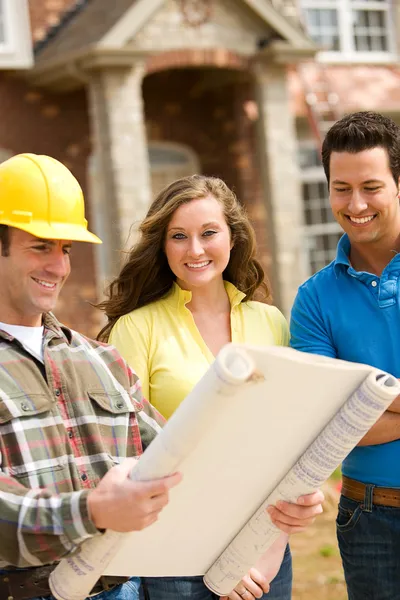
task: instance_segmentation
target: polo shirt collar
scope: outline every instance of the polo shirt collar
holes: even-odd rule
[[[370,273],[358,272],[352,267],[349,257],[351,246],[350,241],[347,234],[344,234],[340,239],[337,246],[337,253],[334,262],[334,269],[337,276],[341,268],[345,267],[353,275],[359,277],[366,275],[370,276]],[[388,277],[388,273],[394,273],[399,271],[400,267],[400,253],[397,253],[384,269],[384,272]]]
[[[348,268],[352,266],[349,259],[350,251],[350,241],[346,233],[340,239],[338,243],[336,257],[334,261],[334,269],[337,274],[341,266]]]

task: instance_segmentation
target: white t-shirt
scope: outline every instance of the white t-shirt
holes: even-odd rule
[[[0,329],[5,331],[20,341],[26,350],[43,363],[43,336],[44,328],[43,326],[35,327],[31,327],[7,324],[7,323],[0,322]]]

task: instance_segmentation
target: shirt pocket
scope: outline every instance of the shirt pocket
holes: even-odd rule
[[[9,423],[14,419],[21,418],[26,418],[33,417],[48,411],[51,411],[53,404],[49,397],[44,394],[30,394],[29,396],[22,394],[9,396],[5,399],[0,399],[0,426]]]
[[[23,485],[30,488],[45,487],[51,487],[58,491],[58,483],[65,480],[65,470],[68,465],[68,459],[64,451],[63,445],[57,442],[60,436],[60,431],[53,413],[54,403],[47,395],[38,393],[38,394],[8,396],[0,401],[0,432],[1,468],[4,473],[16,479]]]
[[[96,415],[96,425],[92,425],[93,428],[90,435],[92,439],[97,440],[101,444],[102,452],[106,453],[114,462],[118,462],[123,458],[132,454],[129,450],[130,440],[135,438],[135,435],[140,436],[136,415],[136,408],[134,403],[129,400],[125,400],[123,396],[114,390],[108,391],[91,389],[87,393],[92,405],[92,408]]]

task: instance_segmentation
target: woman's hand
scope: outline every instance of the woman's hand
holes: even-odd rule
[[[234,590],[228,596],[222,597],[226,600],[253,600],[261,597],[270,590],[270,583],[276,576],[280,568],[284,554],[288,538],[287,534],[281,534],[280,536],[264,554],[259,558],[254,567],[250,569],[249,573],[243,577],[241,581],[236,585]]]
[[[242,579],[231,593],[227,596],[222,597],[223,600],[253,600],[262,597],[264,593],[269,592],[270,586],[267,579],[256,567],[250,569],[249,573],[245,576]]]

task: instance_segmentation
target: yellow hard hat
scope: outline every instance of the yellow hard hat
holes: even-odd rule
[[[56,239],[97,243],[102,243],[98,237],[87,230],[87,222],[84,215],[84,200],[82,191],[78,182],[69,170],[60,162],[48,156],[31,154],[26,153],[17,155],[0,164],[0,223],[23,230],[37,237],[45,239]]]

